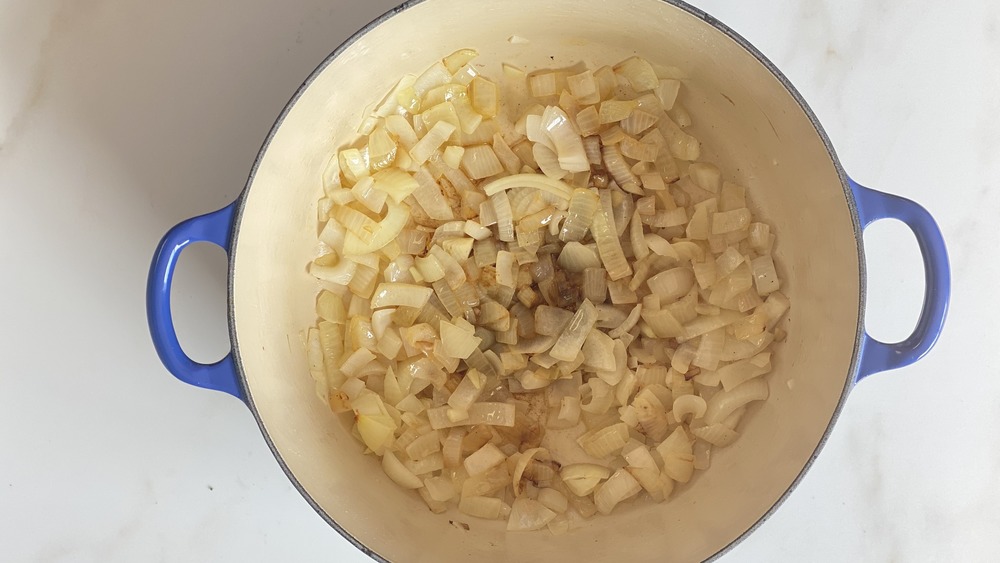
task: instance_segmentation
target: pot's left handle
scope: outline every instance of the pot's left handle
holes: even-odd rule
[[[243,400],[244,396],[239,382],[231,351],[221,360],[212,364],[202,364],[194,361],[185,354],[178,341],[172,319],[170,298],[173,275],[179,256],[188,245],[195,242],[209,242],[221,247],[228,255],[230,251],[230,238],[236,206],[235,202],[223,209],[182,222],[171,229],[161,240],[153,258],[147,286],[147,315],[153,343],[162,362],[173,375],[182,381],[203,388],[223,391]]]
[[[915,235],[924,264],[925,276],[924,302],[917,324],[912,334],[900,343],[883,343],[864,333],[860,352],[860,359],[856,381],[878,372],[890,370],[910,365],[925,356],[935,344],[943,328],[950,298],[951,277],[948,257],[943,237],[939,227],[928,211],[913,201],[867,188],[850,179],[850,185],[854,194],[862,229],[879,219],[897,219],[910,228]]]

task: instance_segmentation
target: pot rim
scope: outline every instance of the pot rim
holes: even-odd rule
[[[722,22],[700,9],[682,0],[658,0],[684,11],[720,31],[749,53],[771,73],[792,97],[810,121],[821,140],[836,170],[850,211],[859,260],[859,296],[854,349],[843,389],[826,428],[813,451],[789,486],[768,510],[746,530],[705,561],[715,561],[743,541],[773,515],[800,483],[825,445],[843,409],[847,397],[856,382],[862,345],[864,341],[864,318],[866,298],[866,273],[861,222],[856,200],[847,175],[830,140],[818,119],[805,100],[788,79],[770,60],[745,38]],[[227,277],[228,325],[234,363],[243,397],[253,416],[269,448],[283,471],[296,489],[319,516],[355,547],[375,561],[386,563],[390,561],[362,542],[339,524],[313,499],[290,469],[275,445],[255,404],[252,392],[247,384],[236,333],[233,288],[235,252],[230,257]],[[391,18],[428,0],[408,0],[379,16],[353,34],[322,60],[297,89],[275,120],[254,160],[246,184],[237,198],[231,232],[229,236],[230,248],[236,249],[246,201],[262,159],[276,133],[297,101],[319,75],[348,48],[366,34]]]

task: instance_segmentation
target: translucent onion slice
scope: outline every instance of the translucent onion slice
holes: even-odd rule
[[[655,93],[661,104],[664,110],[670,110],[674,106],[681,84],[679,80],[675,79],[665,79],[660,80],[655,90]]]
[[[440,407],[428,409],[427,413],[432,429],[452,428],[458,426],[474,426],[480,424],[495,426],[514,427],[515,408],[514,404],[491,402],[480,402],[472,405],[468,411],[468,418],[457,422],[449,419],[447,412],[450,407]]]
[[[440,337],[444,353],[451,357],[461,359],[467,359],[483,340],[475,335],[474,331],[461,328],[449,322],[441,320],[440,325]]]
[[[556,73],[551,71],[532,74],[528,78],[528,85],[532,96],[538,98],[557,95],[559,93],[557,77]]]
[[[490,119],[496,116],[498,112],[498,89],[495,83],[482,77],[477,76],[473,78],[470,84],[469,93],[473,108],[485,118]]]
[[[583,294],[585,298],[596,304],[603,304],[607,298],[607,282],[606,273],[603,268],[588,268],[584,270]]]
[[[457,126],[446,121],[438,121],[413,147],[409,152],[412,159],[418,165],[422,164],[428,160],[444,143],[448,141],[458,128]]]
[[[741,385],[745,382],[770,372],[771,368],[769,360],[765,362],[758,362],[760,365],[755,364],[752,359],[732,363],[722,367],[717,370],[718,377],[725,390],[729,391]],[[762,354],[754,358],[763,356]]]
[[[412,195],[423,210],[432,219],[448,221],[455,218],[453,210],[444,196],[440,186],[429,171],[424,167],[420,167],[413,177],[418,184]]]
[[[459,503],[458,507],[460,511],[468,515],[480,518],[496,520],[502,518],[504,502],[498,498],[478,496],[467,496],[463,495]]]
[[[527,531],[538,530],[544,527],[556,518],[557,513],[547,507],[539,501],[524,497],[521,497],[514,500],[511,507],[511,511],[507,525],[507,531]]]
[[[638,183],[638,179],[632,172],[630,168],[624,159],[619,149],[616,145],[605,145],[602,150],[602,154],[605,167],[619,185],[630,183]]]
[[[686,325],[684,331],[684,335],[686,339],[694,338],[717,329],[727,326],[736,322],[743,318],[743,315],[734,311],[721,311],[720,314],[711,316],[702,316]]]
[[[582,411],[596,415],[601,415],[608,413],[615,399],[614,388],[602,379],[594,377],[580,387],[581,399],[580,407]]]
[[[553,488],[546,487],[539,490],[537,500],[545,506],[558,514],[564,513],[568,508],[568,500],[565,494]]]
[[[683,426],[678,426],[664,441],[657,446],[657,451],[660,455],[664,465],[664,472],[673,480],[684,483],[689,482],[694,470],[694,459],[691,441],[685,431]]]
[[[558,338],[549,353],[554,358],[564,361],[573,361],[580,351],[587,336],[593,328],[597,321],[597,310],[589,300],[584,300],[577,310],[565,331]]]
[[[598,208],[599,200],[598,196],[589,190],[577,188],[573,191],[569,201],[567,214],[560,231],[559,237],[563,242],[580,241],[586,234]]]
[[[499,191],[491,195],[490,207],[493,211],[495,218],[495,223],[498,227],[499,239],[506,242],[511,242],[515,240],[513,220],[513,213],[510,201],[505,191]]]
[[[620,124],[621,128],[626,134],[634,136],[641,134],[656,124],[659,116],[640,109],[636,109],[625,119]]]
[[[654,162],[658,156],[659,148],[654,144],[641,142],[627,135],[619,144],[621,154],[626,157],[642,162]]]
[[[615,341],[612,337],[600,330],[594,328],[587,336],[582,349],[584,356],[584,366],[596,371],[609,371],[616,370],[617,364],[614,352]]]
[[[573,126],[565,112],[561,108],[554,106],[548,106],[542,116],[541,126],[550,139],[558,157],[559,167],[568,172],[575,172],[590,171],[590,167],[583,144],[581,136],[574,130]]]
[[[470,179],[477,180],[496,175],[504,171],[503,167],[493,150],[489,145],[477,145],[475,146],[467,147],[461,159],[461,166]]]
[[[665,138],[670,152],[673,156],[679,159],[689,161],[696,161],[700,156],[700,144],[698,140],[684,132],[667,114],[661,114],[657,124],[661,132]]]
[[[576,273],[580,273],[589,268],[599,268],[601,265],[601,261],[596,252],[589,247],[574,241],[571,241],[566,243],[559,255],[558,260],[559,266],[566,271]]]
[[[497,446],[491,443],[487,443],[478,450],[470,455],[464,460],[463,465],[470,476],[474,476],[482,474],[502,463],[508,458]]]
[[[573,192],[573,188],[561,181],[536,174],[520,174],[502,178],[491,182],[482,187],[482,191],[488,196],[492,196],[503,191],[514,188],[532,188],[550,193],[564,200],[569,200]]]
[[[753,278],[757,293],[762,296],[770,294],[779,289],[780,283],[771,255],[766,254],[755,258],[751,262],[751,266],[753,273]]]
[[[372,308],[405,306],[420,309],[426,304],[433,290],[429,287],[400,283],[381,283],[376,288],[372,301]]]
[[[395,455],[392,451],[386,451],[382,458],[382,468],[389,477],[400,486],[407,489],[417,489],[423,486],[423,481],[404,466]]]
[[[629,438],[628,427],[625,423],[619,423],[603,428],[590,431],[584,434],[577,439],[578,443],[588,455],[600,459],[620,452],[627,442]]]
[[[583,497],[592,493],[602,480],[607,479],[611,474],[611,470],[604,466],[595,464],[585,463],[578,463],[563,466],[560,471],[560,477],[565,485],[578,497]]]
[[[761,223],[751,223],[749,230],[749,241],[752,249],[759,251],[763,251],[768,249],[769,243],[770,228],[767,224]]]
[[[549,454],[548,450],[541,448],[530,448],[521,453],[515,466],[512,478],[513,491],[515,497],[520,497],[523,489],[521,481],[525,471],[528,466],[537,455],[543,458],[548,458]]]
[[[731,211],[720,211],[712,215],[712,234],[715,235],[729,233],[747,228],[751,219],[751,214],[748,209],[744,208]]]
[[[759,378],[754,378],[729,390],[724,390],[717,393],[709,400],[704,420],[709,425],[721,422],[735,410],[753,401],[764,400],[769,396],[767,382]]]
[[[617,504],[634,496],[642,490],[642,486],[626,469],[620,468],[606,482],[598,486],[594,492],[594,502],[599,512],[603,514],[610,514]]]
[[[660,83],[659,78],[649,62],[640,57],[634,56],[623,61],[614,67],[614,71],[618,74],[626,78],[636,92],[640,92],[652,90],[658,87]]]
[[[403,171],[396,168],[389,168],[378,172],[372,177],[375,183],[376,188],[386,193],[398,204],[399,204],[419,187],[419,182],[411,175]]]
[[[676,398],[673,404],[672,414],[678,422],[688,422],[699,419],[705,414],[707,407],[706,401],[702,397],[695,395],[683,395]]]
[[[521,170],[522,163],[519,157],[512,151],[510,147],[501,135],[498,133],[494,135],[492,147],[496,156],[499,160],[508,174],[516,174]]]
[[[638,102],[633,100],[624,101],[618,100],[608,100],[600,104],[599,113],[599,118],[602,125],[619,122],[627,118],[638,106]]]
[[[576,124],[580,134],[587,137],[599,134],[601,124],[599,115],[597,109],[593,106],[589,106],[576,114]],[[587,152],[588,156],[591,154],[588,150]]]
[[[532,148],[532,154],[537,165],[545,176],[557,180],[565,178],[569,173],[560,166],[557,153],[548,147],[541,143],[536,143]]]
[[[715,446],[724,447],[730,445],[739,437],[739,433],[729,428],[723,424],[719,423],[692,429],[691,432],[699,439],[709,443]]]
[[[348,260],[341,260],[336,266],[326,266],[320,265],[314,262],[309,265],[309,273],[318,279],[326,282],[343,286],[347,286],[352,280],[357,269],[357,264]]]
[[[598,211],[594,216],[593,223],[591,229],[598,247],[599,253],[607,271],[609,279],[613,281],[619,280],[632,274],[632,269],[624,255],[620,241],[606,213]]]
[[[600,100],[600,93],[597,82],[592,71],[588,69],[579,74],[567,76],[567,85],[570,92],[579,103],[584,105],[597,104]]]

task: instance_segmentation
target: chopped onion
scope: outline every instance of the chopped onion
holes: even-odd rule
[[[661,114],[657,124],[666,141],[671,154],[676,158],[689,161],[697,161],[700,155],[700,144],[698,140],[684,132],[667,114]]]
[[[627,118],[638,106],[638,102],[632,101],[608,100],[600,104],[599,113],[600,124],[604,124],[617,123]]]
[[[616,453],[620,452],[629,439],[628,426],[623,423],[618,423],[601,429],[589,431],[578,438],[577,441],[587,454],[595,458],[601,459]]]
[[[471,179],[476,180],[489,177],[501,173],[504,169],[490,145],[477,145],[466,148],[461,160],[461,167]]]
[[[492,443],[487,443],[482,448],[471,454],[464,460],[463,465],[470,476],[480,475],[495,467],[506,460],[507,456]]]
[[[531,150],[535,161],[544,175],[555,180],[559,180],[567,176],[568,172],[560,166],[557,153],[553,150],[541,143],[536,143]]]
[[[435,429],[451,428],[457,426],[473,426],[479,424],[487,424],[493,426],[513,427],[514,423],[514,417],[515,413],[513,404],[486,402],[480,402],[472,405],[468,410],[468,418],[458,422],[450,420],[447,415],[448,407],[429,408],[427,412],[431,427]]]
[[[758,365],[753,363],[753,359],[749,359],[735,362],[719,368],[716,372],[724,389],[728,391],[733,389],[752,379],[760,376],[769,372],[771,368],[769,360]],[[762,354],[754,358],[763,356]]]
[[[780,284],[772,258],[768,253],[753,259],[751,263],[756,290],[759,295],[768,295],[778,290]]]
[[[597,310],[590,301],[584,300],[577,310],[566,329],[558,338],[549,353],[554,358],[564,361],[572,361],[580,351],[587,336],[597,322]]]
[[[438,121],[414,146],[409,152],[411,157],[417,165],[422,164],[428,160],[452,135],[457,130],[457,126],[451,123],[444,121]]]
[[[717,423],[710,425],[692,429],[692,433],[699,439],[716,446],[723,447],[730,445],[739,437],[739,433],[729,428],[722,424]]]
[[[440,324],[440,336],[443,347],[444,353],[452,358],[466,359],[472,354],[473,350],[477,349],[482,340],[481,338],[475,336],[473,331],[469,330],[465,330],[449,322],[442,320]]]
[[[711,425],[722,421],[734,411],[753,401],[764,400],[768,397],[768,387],[766,382],[758,377],[750,380],[731,389],[718,392],[708,401],[707,409],[704,419],[707,424]]]
[[[712,235],[729,233],[735,231],[744,229],[749,225],[751,217],[750,210],[743,208],[737,210],[713,213],[712,218]]]
[[[411,284],[395,283],[382,283],[377,286],[372,301],[373,308],[406,306],[419,309],[425,305],[433,292],[431,288]]]
[[[568,508],[568,500],[565,494],[553,488],[543,488],[538,491],[537,501],[558,514],[565,513]]]
[[[542,116],[541,126],[551,141],[558,158],[559,166],[567,172],[574,172],[589,171],[590,167],[580,135],[574,130],[572,124],[564,111],[558,107],[548,106]]]
[[[620,125],[623,131],[629,135],[638,135],[648,130],[657,122],[658,116],[640,109],[636,109],[625,119],[621,121]]]
[[[498,112],[498,90],[496,84],[482,77],[476,76],[471,82],[469,92],[473,108],[485,118],[489,119],[495,117]]]
[[[660,80],[655,92],[664,110],[670,110],[674,105],[680,89],[680,81],[675,79],[665,79]]]
[[[485,519],[500,519],[503,508],[503,501],[498,498],[478,496],[467,496],[463,495],[459,503],[458,507],[460,511],[468,515]]]
[[[594,501],[598,511],[604,514],[609,514],[617,504],[634,496],[640,492],[642,488],[638,482],[626,469],[622,468],[617,470],[606,482],[598,486],[594,493]]]
[[[395,482],[403,488],[412,489],[417,489],[423,486],[423,481],[406,468],[391,451],[386,451],[382,458],[382,467],[386,474]]]
[[[522,497],[514,500],[508,522],[507,527],[507,531],[525,531],[538,530],[544,527],[556,517],[557,513],[553,511],[537,500]]]
[[[599,253],[607,271],[609,279],[613,281],[619,280],[631,274],[632,270],[625,257],[618,237],[607,213],[599,211],[594,215],[593,223],[591,228],[598,247]]]
[[[567,271],[577,273],[583,272],[586,268],[598,268],[602,265],[600,259],[595,251],[588,247],[583,245],[578,242],[570,241],[563,248],[558,257],[558,263],[560,267]]]
[[[686,417],[690,416],[692,421],[701,418],[705,414],[707,407],[706,401],[702,397],[695,395],[683,395],[676,398],[673,404],[673,416],[679,422],[685,421]]]
[[[597,82],[592,71],[587,70],[579,74],[567,76],[567,85],[572,95],[582,104],[587,105],[599,103],[601,97]]]
[[[583,497],[592,493],[602,480],[606,479],[611,475],[611,471],[606,467],[599,465],[587,463],[578,463],[563,466],[560,471],[560,477],[564,483],[573,493],[579,497]]]
[[[556,72],[543,72],[529,75],[528,80],[528,85],[532,96],[539,98],[555,95],[559,93],[558,89]]]
[[[531,448],[522,452],[516,463],[512,478],[513,492],[515,497],[520,497],[522,492],[522,487],[521,482],[523,474],[536,455],[540,455],[545,458],[549,458],[549,452],[543,448]]]
[[[659,79],[649,62],[640,57],[632,57],[623,61],[614,67],[614,71],[627,79],[635,91],[639,92],[652,90],[658,87],[660,83]]]
[[[654,162],[657,158],[659,149],[655,144],[649,143],[644,143],[626,135],[619,145],[620,149],[622,155],[631,159],[643,162]]]
[[[604,303],[607,298],[607,282],[606,273],[603,268],[588,268],[584,270],[583,294],[585,298],[596,304]]]
[[[770,229],[768,225],[763,223],[751,223],[749,230],[749,240],[752,249],[759,251],[763,251],[768,249],[769,243]]]
[[[354,414],[354,436],[380,458],[389,478],[417,492],[434,513],[444,512],[455,501],[463,513],[508,521],[509,529],[567,531],[573,518],[607,512],[642,489],[658,502],[710,463],[711,447],[731,444],[748,402],[766,399],[772,342],[786,337],[777,326],[789,308],[772,256],[775,238],[766,224],[754,222],[744,186],[724,181],[721,168],[699,160],[700,142],[686,132],[693,116],[678,101],[681,73],[632,56],[612,69],[524,72],[504,64],[504,82],[491,82],[472,61],[477,52],[463,48],[416,76],[406,75],[382,101],[367,108],[359,142],[335,152],[322,165],[318,256],[309,268],[323,290],[316,302],[317,324],[305,333],[309,370],[319,396],[334,412]],[[581,455],[606,459],[606,466],[567,465],[555,476],[564,452],[539,449],[547,429],[574,432],[581,423],[587,431],[577,439]]]
[[[605,167],[618,184],[634,183],[638,183],[638,179],[632,172],[630,168],[624,159],[618,147],[614,145],[606,145],[603,149],[602,154]]]
[[[547,192],[559,197],[560,199],[569,200],[573,192],[572,188],[563,182],[535,174],[518,174],[493,181],[483,187],[482,190],[487,196],[492,196],[506,190],[513,188],[531,188]]]

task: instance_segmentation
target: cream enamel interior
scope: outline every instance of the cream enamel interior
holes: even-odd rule
[[[462,0],[426,0],[380,23],[331,60],[294,104],[266,148],[244,203],[234,255],[232,286],[235,335],[249,396],[276,450],[302,488],[329,517],[372,551],[392,561],[684,561],[708,558],[744,533],[778,501],[805,466],[825,433],[850,377],[859,317],[859,255],[851,213],[837,169],[810,119],[785,88],[756,58],[724,33],[678,7],[656,0],[508,0],[497,4]],[[461,46],[479,49],[486,73],[499,79],[501,61],[532,68],[567,66],[580,61],[593,66],[615,62],[637,52],[655,63],[680,67],[687,73],[682,100],[694,117],[694,134],[703,142],[705,159],[718,163],[727,178],[746,184],[756,212],[773,226],[780,239],[776,252],[792,304],[787,324],[788,340],[778,347],[775,372],[770,376],[771,399],[744,420],[741,440],[713,455],[712,466],[664,504],[634,503],[558,538],[546,533],[505,534],[503,522],[484,522],[456,514],[432,515],[416,495],[396,487],[382,473],[376,458],[365,456],[344,425],[316,398],[306,365],[301,332],[314,321],[315,284],[305,272],[316,246],[316,209],[322,165],[337,145],[353,140],[363,107],[382,95],[403,73],[419,71]],[[531,40],[528,45],[512,45],[507,38],[515,34]],[[469,532],[449,524],[449,520],[468,522]]]

